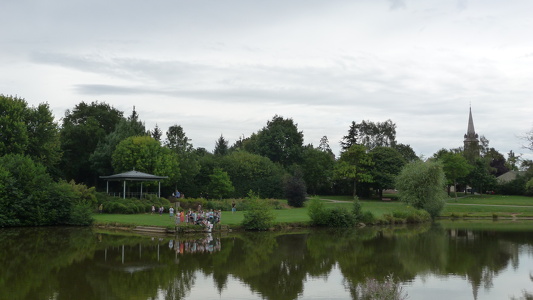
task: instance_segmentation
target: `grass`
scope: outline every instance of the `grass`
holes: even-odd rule
[[[468,196],[463,198],[459,198],[456,203],[454,198],[450,198],[443,211],[441,216],[446,217],[502,217],[514,215],[521,217],[533,217],[533,197],[489,195],[482,196]],[[113,214],[94,214],[95,224],[119,224],[127,226],[158,226],[163,227],[174,226],[174,218],[170,218],[168,213],[161,216],[158,214],[137,214],[133,215]],[[386,214],[390,214],[395,211],[406,211],[410,209],[405,203],[398,201],[361,200],[361,204],[364,211],[371,211],[375,217],[379,218]],[[305,223],[310,221],[306,207],[301,208],[292,208],[277,210],[273,210],[275,217],[275,222],[280,223]],[[353,204],[351,196],[322,196],[321,198],[327,207],[345,207],[350,210]],[[221,224],[233,226],[239,225],[242,221],[244,217],[242,210],[233,214],[230,210],[222,212]]]

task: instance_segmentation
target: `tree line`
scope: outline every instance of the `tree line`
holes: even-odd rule
[[[398,175],[407,164],[422,161],[438,161],[448,187],[472,187],[479,191],[498,190],[508,193],[524,194],[533,192],[533,163],[529,160],[521,160],[511,150],[507,159],[494,148],[490,148],[488,140],[482,137],[478,156],[467,160],[461,148],[440,150],[428,159],[418,157],[410,145],[402,144],[396,140],[396,124],[390,120],[379,122],[368,121],[352,122],[339,144],[342,148],[339,158],[332,152],[327,135],[321,139],[318,146],[312,144],[304,145],[304,135],[292,119],[276,115],[262,128],[247,137],[241,137],[231,145],[221,134],[212,151],[199,147],[195,148],[181,125],[175,123],[165,131],[158,127],[147,129],[134,107],[129,115],[104,102],[81,102],[66,111],[59,124],[55,122],[48,103],[31,108],[23,98],[0,95],[0,156],[6,161],[17,155],[35,164],[54,182],[65,181],[103,191],[106,184],[98,177],[133,170],[170,177],[162,183],[163,195],[169,195],[177,189],[188,197],[221,198],[243,198],[252,190],[262,198],[288,198],[291,205],[302,206],[307,194],[342,194],[363,197],[382,197],[383,190],[395,188]],[[497,186],[495,177],[509,170],[517,170],[521,167],[525,171],[519,181],[506,186]],[[526,136],[529,144],[533,135],[530,131]]]

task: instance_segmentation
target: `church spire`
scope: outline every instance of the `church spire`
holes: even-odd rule
[[[479,156],[479,142],[478,135],[475,131],[474,126],[471,107],[470,106],[467,132],[464,136],[464,149],[465,157],[471,161],[475,159],[475,158]]]

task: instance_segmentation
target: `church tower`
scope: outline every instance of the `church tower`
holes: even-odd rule
[[[474,161],[479,155],[479,138],[475,131],[474,126],[472,115],[471,106],[470,108],[468,124],[467,132],[464,136],[464,152],[465,158],[469,161]]]

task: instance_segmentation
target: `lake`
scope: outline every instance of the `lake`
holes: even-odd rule
[[[353,230],[311,230],[284,232],[263,232],[217,233],[196,235],[154,236],[102,231],[91,228],[18,228],[0,229],[0,299],[359,299],[358,287],[370,277],[381,283],[389,275],[399,283],[410,299],[526,299],[533,294],[533,221],[491,221],[442,221],[431,225],[364,228]]]

